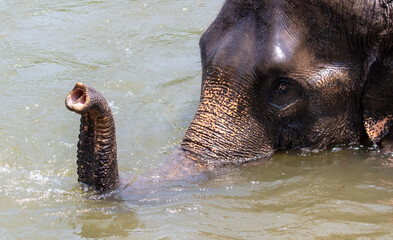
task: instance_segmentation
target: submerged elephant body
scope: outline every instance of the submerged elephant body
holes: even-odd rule
[[[268,158],[277,149],[305,148],[318,150],[337,145],[368,141],[383,145],[391,142],[393,90],[393,46],[391,4],[381,0],[370,1],[340,0],[227,0],[217,18],[203,35],[200,42],[202,65],[202,85],[200,101],[196,114],[181,143],[182,161],[177,161],[179,168],[191,172],[224,165],[236,165]],[[104,98],[92,88],[78,83],[66,100],[67,107],[82,115],[81,132],[78,147],[78,168],[79,180],[92,186],[100,192],[113,186],[118,178],[116,158],[116,145],[113,118]],[[177,175],[175,171],[168,175]]]

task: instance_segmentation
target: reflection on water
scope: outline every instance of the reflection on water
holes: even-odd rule
[[[88,82],[103,92],[112,106],[118,130],[119,168],[124,182],[160,167],[179,142],[193,116],[199,99],[200,77],[199,37],[216,15],[223,1],[192,0],[172,1],[62,1],[12,1],[0,2],[0,110],[0,235],[6,239],[73,239],[84,238],[167,239],[283,239],[392,238],[393,218],[393,156],[380,154],[377,150],[364,147],[337,148],[319,153],[296,152],[276,154],[271,161],[199,176],[181,181],[168,181],[157,187],[126,190],[104,197],[87,192],[77,183],[76,168],[76,145],[79,121],[78,116],[67,111],[64,106],[64,97],[77,81]]]

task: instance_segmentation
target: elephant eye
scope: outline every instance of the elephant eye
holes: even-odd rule
[[[272,87],[269,94],[268,100],[270,104],[277,108],[281,109],[293,103],[294,102],[301,96],[302,90],[300,86],[292,80],[288,79],[281,79],[275,83]]]

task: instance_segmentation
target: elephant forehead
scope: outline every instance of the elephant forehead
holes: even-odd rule
[[[293,25],[298,25],[286,19],[285,14],[277,10],[277,14],[275,14],[275,18],[276,19],[272,20],[271,26],[266,34],[267,36],[266,46],[263,50],[263,54],[264,60],[275,64],[288,63],[293,60],[296,51],[299,51],[299,45],[305,33],[300,33],[300,31],[304,31],[304,28],[300,28]]]
[[[342,12],[328,4],[319,3],[316,1],[263,1],[260,11],[254,10],[249,11],[246,15],[252,15],[245,22],[255,21],[255,24],[248,25],[248,28],[255,27],[252,32],[255,34],[254,41],[258,42],[254,48],[257,49],[256,63],[266,69],[279,69],[286,70],[305,69],[310,67],[321,60],[328,61],[336,61],[344,56],[349,56],[351,47],[346,44],[348,42],[345,34],[348,30],[350,24],[344,24],[345,16],[341,16]],[[333,71],[337,71],[337,67],[328,67],[320,72],[324,76]],[[240,24],[236,24],[232,29],[240,28],[245,29]],[[249,46],[253,44],[246,44]]]

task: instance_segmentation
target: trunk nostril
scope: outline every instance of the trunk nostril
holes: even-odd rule
[[[84,90],[80,89],[76,89],[71,95],[71,99],[73,104],[77,104],[84,105],[86,101],[86,94]]]

